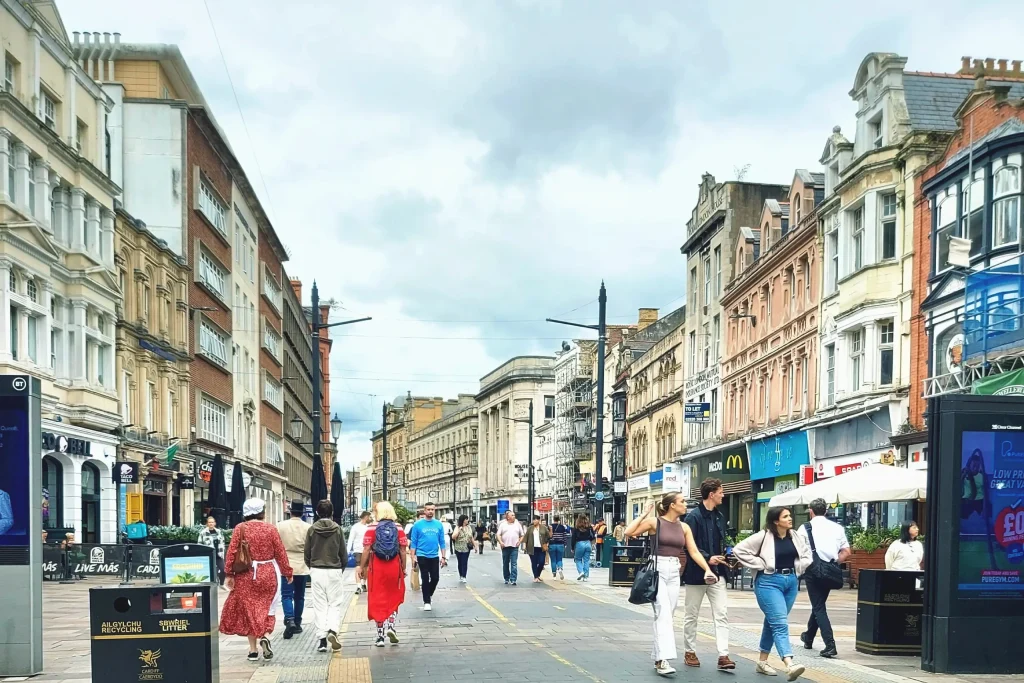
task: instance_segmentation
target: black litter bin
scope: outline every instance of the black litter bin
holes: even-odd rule
[[[613,547],[609,575],[609,586],[632,586],[635,578],[636,571],[645,564],[647,557],[647,549],[645,544],[638,544],[634,545],[617,545]]]
[[[921,620],[923,609],[923,591],[919,584],[925,572],[914,571],[861,570],[859,576],[855,650],[859,652],[876,655],[897,655],[916,656],[921,654],[922,637],[921,630]]]
[[[158,584],[141,587],[99,587],[90,589],[90,615],[92,680],[96,683],[139,683],[143,681],[165,681],[169,683],[215,683],[219,682],[218,613],[216,586],[209,584]]]

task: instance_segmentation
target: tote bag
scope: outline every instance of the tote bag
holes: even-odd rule
[[[660,518],[658,518],[652,552],[645,564],[637,570],[628,600],[632,604],[639,605],[656,602],[659,585],[659,577],[657,569],[657,552],[660,533]]]

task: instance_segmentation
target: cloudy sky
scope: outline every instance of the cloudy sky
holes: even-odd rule
[[[552,352],[574,332],[542,322],[546,316],[595,321],[600,280],[608,282],[610,323],[635,322],[637,307],[675,308],[683,302],[685,265],[678,251],[703,171],[727,181],[749,163],[746,180],[788,183],[796,167],[814,169],[833,125],[852,133],[855,110],[848,95],[858,65],[869,51],[894,51],[910,57],[909,70],[956,71],[961,55],[1020,59],[1024,4],[976,2],[969,13],[953,2],[790,3],[784,12],[772,3],[750,2],[476,0],[455,1],[207,0],[159,3],[130,0],[57,0],[68,31],[120,31],[123,42],[177,43],[292,254],[288,274],[320,284],[321,295],[338,301],[334,319],[372,315],[374,321],[337,330],[332,360],[332,407],[345,422],[340,459],[347,465],[370,457],[369,435],[384,400],[405,393],[448,397],[477,391],[480,377],[513,355]]]

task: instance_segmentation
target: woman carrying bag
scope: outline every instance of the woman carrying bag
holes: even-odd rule
[[[658,577],[654,607],[654,640],[652,654],[656,672],[663,676],[674,674],[676,670],[668,662],[677,656],[673,619],[673,615],[679,603],[681,566],[680,557],[685,552],[705,573],[705,580],[710,583],[717,582],[717,577],[710,569],[695,543],[689,526],[680,520],[687,512],[685,498],[681,493],[673,492],[665,495],[657,506],[657,518],[651,515],[656,505],[651,504],[643,516],[633,521],[624,531],[624,540],[646,533],[652,534],[652,561]]]
[[[800,534],[792,532],[793,520],[789,510],[782,507],[771,507],[767,513],[764,531],[754,534],[735,546],[733,553],[741,565],[755,570],[754,589],[758,604],[765,616],[759,645],[760,657],[755,670],[762,675],[775,676],[778,672],[766,662],[773,643],[779,656],[787,667],[787,679],[794,682],[805,671],[805,667],[793,664],[793,652],[789,636],[788,617],[798,594],[798,579],[811,564],[812,558],[810,547]]]

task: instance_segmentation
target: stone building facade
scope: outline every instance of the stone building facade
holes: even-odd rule
[[[408,443],[410,436],[443,417],[444,400],[439,397],[416,397],[409,394],[395,398],[393,402],[386,404],[389,471],[388,500],[402,503],[410,501],[406,488],[405,468],[407,463]],[[382,499],[383,469],[383,430],[375,430],[371,437],[373,460],[372,495],[374,502]]]
[[[478,418],[475,400],[472,395],[460,395],[458,399],[445,401],[442,407],[442,418],[409,435],[405,468],[405,484],[407,499],[418,507],[430,502],[436,504],[439,514],[444,516],[465,514],[473,518],[478,514],[474,501],[474,493],[479,494],[477,474],[478,462]]]

